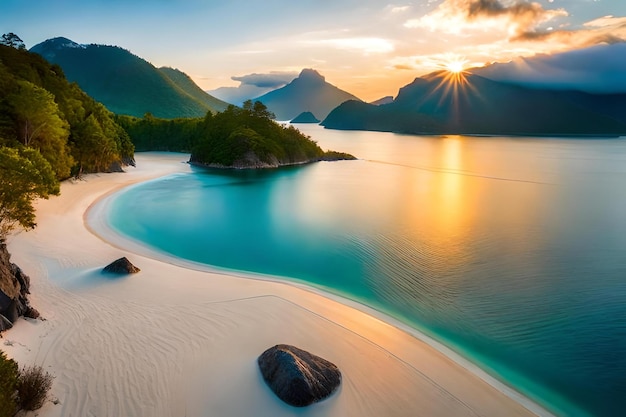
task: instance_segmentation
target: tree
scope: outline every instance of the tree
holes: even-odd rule
[[[69,177],[71,167],[73,163],[67,145],[67,139],[69,135],[69,126],[62,115],[52,93],[28,81],[19,80],[17,91],[8,98],[8,102],[12,107],[19,125],[20,141],[26,146],[38,149],[41,153],[50,163],[59,179],[63,179]]]
[[[275,119],[275,115],[273,112],[269,111],[266,105],[259,101],[252,102],[252,100],[246,100],[243,104],[242,108],[246,112],[251,115],[255,117],[266,119]]]
[[[266,119],[275,119],[276,117],[274,113],[268,110],[267,106],[265,106],[262,102],[258,101],[256,101],[253,106],[253,112],[254,116]]]
[[[92,114],[81,123],[74,129],[74,136],[80,138],[80,141],[77,140],[72,146],[78,162],[78,171],[75,176],[80,177],[84,170],[91,171],[99,171],[104,170],[118,157],[116,153],[117,147],[115,141],[104,133],[102,127],[94,114]]]
[[[26,48],[24,43],[20,37],[14,33],[10,32],[11,33],[5,34],[4,33],[0,39],[0,44],[15,48],[21,50],[25,50]]]
[[[35,198],[47,198],[51,195],[58,195],[60,191],[59,183],[49,163],[37,150],[30,148],[23,148],[19,149],[4,147],[0,147],[0,241],[4,241],[9,233],[17,227],[21,227],[25,229],[31,229],[35,227],[35,214],[32,202]]]
[[[0,417],[13,417],[16,410],[15,396],[19,372],[17,363],[14,360],[7,358],[4,352],[0,351]]]

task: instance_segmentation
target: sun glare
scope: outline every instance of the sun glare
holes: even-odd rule
[[[472,77],[471,72],[467,70],[472,64],[465,57],[454,54],[442,54],[437,60],[433,62],[438,71],[432,73],[426,78],[437,82],[436,86],[432,89],[429,95],[439,95],[439,105],[446,105],[451,106],[451,110],[456,117],[462,102],[472,96],[479,96],[480,94],[476,87],[471,84]]]
[[[453,73],[457,74],[463,72],[467,61],[465,60],[456,59],[450,61],[445,64],[445,69],[450,72]]]

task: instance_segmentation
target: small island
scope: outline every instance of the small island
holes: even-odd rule
[[[326,153],[310,138],[292,126],[286,127],[274,122],[274,114],[267,110],[266,106],[258,101],[254,103],[246,101],[241,109],[231,105],[223,112],[213,115],[209,113],[205,119],[205,128],[202,136],[191,152],[190,163],[214,168],[235,168],[239,169],[256,168],[275,168],[281,166],[302,164],[314,162],[357,159],[351,155],[332,151]]]
[[[248,100],[241,108],[230,104],[223,112],[212,113],[208,112],[204,118],[186,119],[164,119],[156,118],[148,114],[142,118],[127,116],[118,116],[117,120],[127,132],[138,150],[187,152],[191,154],[189,163],[194,165],[215,168],[234,168],[241,169],[274,168],[281,166],[303,164],[320,161],[352,160],[357,158],[349,154],[322,150],[315,141],[292,126],[285,126],[276,122],[274,116],[263,103]]]
[[[290,123],[295,124],[316,124],[320,123],[320,120],[316,118],[314,114],[310,111],[306,111],[301,113],[300,114],[290,121]]]

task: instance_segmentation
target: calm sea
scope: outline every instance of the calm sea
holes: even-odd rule
[[[118,196],[112,205],[109,222],[116,229],[152,247],[186,259],[232,269],[265,273],[306,282],[376,308],[434,337],[561,416],[613,416],[626,414],[626,140],[475,137],[423,137],[374,132],[349,132],[326,130],[316,125],[298,125],[324,148],[353,153],[361,160],[318,164],[263,171],[200,170],[139,185]]]

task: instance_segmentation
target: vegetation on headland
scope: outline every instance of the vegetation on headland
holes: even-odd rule
[[[324,160],[355,159],[351,155],[335,152],[325,152],[310,138],[292,126],[287,127],[273,121],[274,115],[260,102],[246,101],[242,108],[231,105],[225,111],[214,114],[209,112],[203,119],[185,119],[163,120],[147,115],[142,119],[118,115],[117,120],[127,131],[138,150],[182,151],[191,153],[190,162],[195,164],[216,167],[250,168],[273,167]]]

